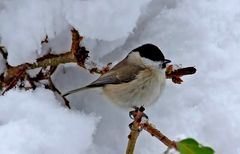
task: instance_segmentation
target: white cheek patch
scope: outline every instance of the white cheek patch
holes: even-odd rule
[[[155,62],[157,61],[153,61],[149,59],[141,57],[141,58],[143,62],[146,66],[150,66],[156,68],[161,68],[162,64],[162,62],[160,61]]]
[[[129,61],[138,65],[142,65],[159,69],[163,67],[162,66],[163,62],[161,61],[153,61],[147,58],[141,57],[139,53],[140,52],[132,52],[131,54],[130,52],[128,59],[129,57]]]

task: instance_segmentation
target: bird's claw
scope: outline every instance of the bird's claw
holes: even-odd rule
[[[129,117],[132,119],[136,118],[135,117],[135,111],[130,111],[129,113]]]
[[[148,121],[149,118],[148,117],[144,112],[145,109],[142,105],[140,108],[135,106],[134,107],[133,106],[134,110],[129,112],[129,117],[135,121],[129,124],[129,127],[132,131],[134,123],[134,122],[138,122],[139,124],[142,123],[146,123],[144,122]],[[139,133],[142,129],[140,126],[138,129]]]
[[[135,109],[129,112],[129,117],[132,119],[134,119],[136,116],[138,112],[142,112],[143,114],[142,113],[142,118],[144,118],[148,120],[149,119],[147,115],[144,113],[143,113],[145,109],[142,105],[140,108],[136,106],[132,107]]]
[[[134,122],[133,122],[129,124],[129,129],[132,130],[133,130],[133,128]],[[143,129],[144,128],[140,127],[136,130],[139,132],[141,132]]]
[[[142,118],[146,118],[144,119],[149,120],[148,116],[144,113],[143,112]]]
[[[129,129],[132,130],[133,126],[133,122],[129,124]]]

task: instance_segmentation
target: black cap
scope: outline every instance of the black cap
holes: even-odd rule
[[[165,61],[165,58],[163,54],[160,49],[156,46],[152,44],[145,44],[137,48],[132,50],[132,52],[139,52],[140,56],[146,58],[147,58],[153,61]]]

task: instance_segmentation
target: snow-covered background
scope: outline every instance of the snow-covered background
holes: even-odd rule
[[[240,88],[240,68],[237,64],[240,60],[240,4],[240,0],[201,0],[197,1],[189,0],[124,0],[120,1],[114,0],[110,1],[106,0],[41,0],[0,0],[0,43],[6,47],[9,53],[9,64],[16,65],[26,62],[32,62],[38,57],[46,53],[48,47],[52,47],[55,53],[64,52],[70,48],[71,38],[69,30],[72,24],[85,37],[84,44],[91,52],[91,59],[103,65],[109,62],[118,62],[132,49],[144,43],[150,42],[159,46],[167,58],[171,59],[173,63],[180,64],[184,66],[194,66],[198,69],[197,74],[184,78],[184,84],[176,85],[168,81],[165,91],[160,100],[146,111],[153,123],[170,138],[176,140],[187,137],[193,137],[206,145],[212,146],[218,154],[240,154],[240,136],[238,132],[240,127],[240,97],[239,92]],[[0,153],[7,154],[25,154],[40,153],[51,154],[55,153],[62,154],[70,153],[75,154],[85,153],[92,154],[102,153],[107,154],[115,153],[119,154],[124,153],[127,144],[128,126],[130,122],[127,111],[117,108],[109,102],[101,95],[101,91],[85,91],[68,97],[74,109],[70,111],[61,106],[61,99],[48,90],[40,88],[35,91],[27,91],[11,90],[4,96],[0,96]],[[59,67],[53,78],[55,84],[62,92],[85,85],[98,77],[91,74],[73,64]],[[142,132],[137,143],[136,153],[143,154],[156,154],[167,149],[163,144],[145,132]],[[46,34],[49,36],[50,43],[46,46],[41,46],[40,42],[44,39]],[[0,70],[5,66],[1,65]]]

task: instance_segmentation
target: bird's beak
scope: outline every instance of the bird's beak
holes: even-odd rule
[[[165,59],[163,63],[166,64],[170,63],[171,61],[172,60]]]

